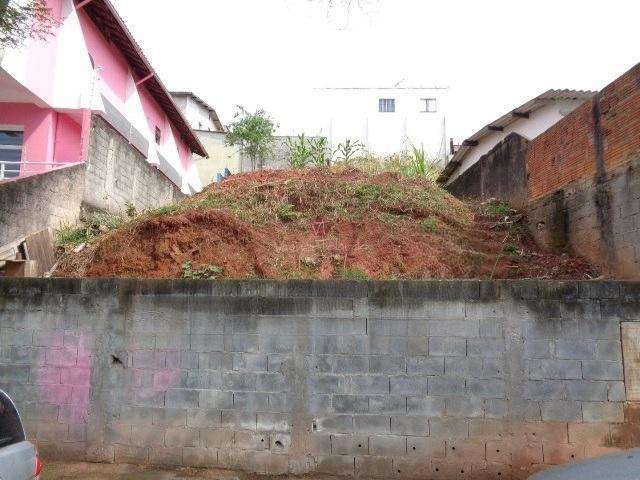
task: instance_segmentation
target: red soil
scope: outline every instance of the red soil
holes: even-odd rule
[[[534,244],[522,226],[501,222],[505,218],[480,214],[426,180],[404,180],[393,174],[372,176],[353,170],[330,172],[326,170],[261,172],[236,176],[186,201],[175,211],[164,214],[146,214],[119,229],[104,235],[83,251],[63,258],[56,274],[62,276],[174,278],[183,276],[183,265],[189,260],[194,270],[211,265],[222,267],[222,278],[371,278],[375,279],[470,278],[536,278],[581,279],[596,276],[596,272],[584,259],[542,252]]]

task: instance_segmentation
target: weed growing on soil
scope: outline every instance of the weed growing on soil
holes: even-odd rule
[[[437,219],[433,217],[429,217],[420,221],[420,226],[423,231],[427,233],[435,233],[437,230],[438,224]]]
[[[365,272],[358,268],[354,267],[343,267],[341,271],[341,275],[344,279],[361,281],[366,280],[369,278]]]
[[[487,205],[487,213],[490,215],[508,215],[512,210],[512,209],[508,202],[503,202],[494,202]]]
[[[182,268],[182,278],[189,279],[215,279],[219,277],[223,272],[222,268],[218,266],[214,265],[208,265],[200,269],[193,269],[192,262],[188,261],[183,263]]]
[[[67,225],[61,227],[55,232],[56,244],[60,247],[74,247],[90,241],[102,233],[105,233],[117,229],[123,225],[125,221],[121,216],[107,213],[96,213],[88,221],[83,224],[75,226]]]

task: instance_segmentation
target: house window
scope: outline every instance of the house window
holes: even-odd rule
[[[394,113],[395,111],[395,99],[379,99],[379,112],[382,113]]]
[[[0,179],[15,177],[19,176],[23,141],[23,132],[18,130],[0,129]]]
[[[433,98],[424,98],[426,99],[421,99],[421,104],[422,110],[420,110],[424,113],[433,113],[437,112],[437,99]]]
[[[156,144],[160,145],[161,144],[162,136],[160,128],[156,126],[155,129],[155,140]]]

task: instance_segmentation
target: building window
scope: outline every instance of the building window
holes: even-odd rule
[[[395,111],[395,99],[379,99],[379,112],[384,113],[394,113]]]
[[[161,144],[162,136],[160,128],[156,126],[155,129],[155,141],[157,145],[159,145]]]
[[[424,98],[426,99],[421,99],[421,104],[422,110],[420,110],[424,113],[433,113],[437,112],[437,99],[433,98]]]
[[[20,170],[20,165],[22,153],[23,137],[23,132],[18,130],[0,129],[0,179],[15,177],[19,176]]]

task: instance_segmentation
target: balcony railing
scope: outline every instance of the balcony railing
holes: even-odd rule
[[[0,161],[0,180],[15,178],[46,172],[69,166],[76,165],[83,162],[34,162],[30,161],[26,162],[22,161]]]

